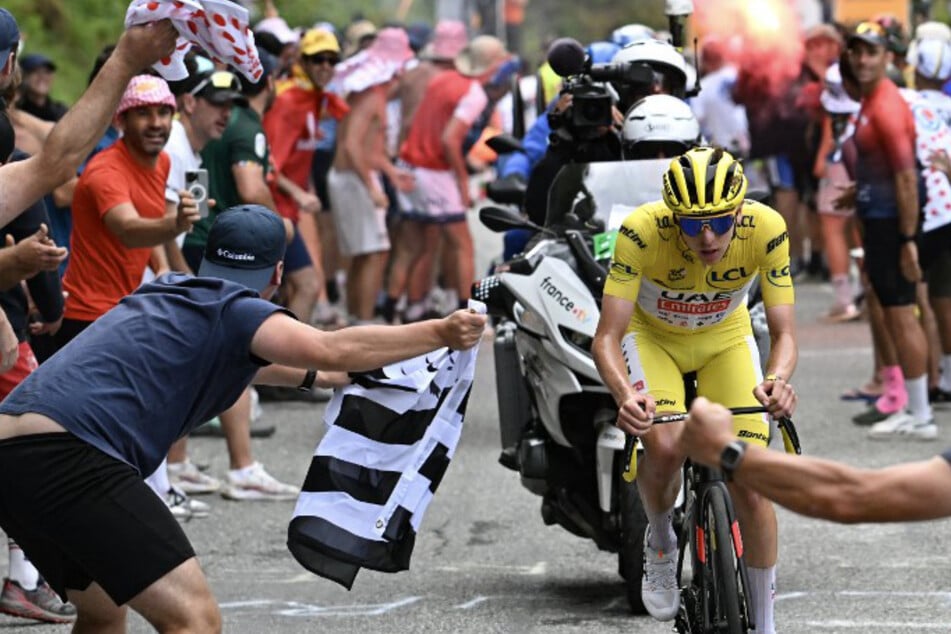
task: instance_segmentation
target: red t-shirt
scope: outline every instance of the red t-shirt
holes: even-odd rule
[[[348,104],[337,95],[295,85],[280,93],[263,118],[263,126],[270,145],[271,159],[275,169],[303,189],[308,190],[313,156],[319,136],[318,122],[324,115],[340,120],[349,110]],[[293,199],[279,190],[275,181],[270,186],[279,214],[297,223],[300,211]]]
[[[477,80],[465,76],[454,70],[446,70],[432,78],[426,88],[400,152],[400,158],[410,165],[435,170],[449,170],[450,166],[443,145],[442,136],[450,121],[455,117],[471,127],[489,102],[483,88]]]
[[[63,288],[68,294],[65,304],[64,317],[84,321],[93,321],[115,306],[123,297],[133,292],[139,285],[151,254],[152,248],[127,248],[103,223],[105,213],[120,204],[130,202],[142,218],[160,219],[165,215],[165,188],[170,166],[169,156],[162,151],[154,168],[142,166],[131,155],[122,139],[93,158],[79,179],[72,203],[73,226],[70,243],[70,260],[63,282]]]
[[[856,210],[862,218],[893,218],[898,216],[898,200],[895,176],[899,172],[916,169],[915,145],[916,141],[915,121],[911,110],[893,83],[887,78],[879,81],[873,91],[863,98],[853,138],[857,152],[855,170],[856,188]]]

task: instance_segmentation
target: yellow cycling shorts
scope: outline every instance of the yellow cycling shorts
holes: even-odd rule
[[[686,412],[683,374],[697,372],[697,393],[728,408],[761,406],[753,394],[753,389],[762,382],[758,348],[747,323],[744,327],[718,328],[716,333],[669,333],[647,327],[641,328],[626,335],[622,343],[622,348],[627,365],[631,383],[638,392],[647,393],[655,400],[657,415]],[[765,447],[769,439],[769,422],[765,414],[734,416],[734,431],[740,439]]]

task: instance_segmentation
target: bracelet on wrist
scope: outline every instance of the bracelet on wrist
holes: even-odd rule
[[[304,378],[300,385],[296,389],[303,392],[307,392],[311,391],[315,382],[317,374],[317,370],[308,370],[306,373]]]
[[[779,375],[774,373],[769,373],[764,378],[765,381],[781,381],[785,382],[786,380],[785,378]]]

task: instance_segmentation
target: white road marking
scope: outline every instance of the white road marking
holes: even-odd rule
[[[271,613],[280,616],[300,617],[329,616],[373,616],[382,615],[397,609],[415,603],[423,598],[418,596],[410,596],[387,603],[373,604],[360,604],[340,606],[324,606],[291,601],[253,600],[221,603],[220,607],[224,610],[230,610],[253,607],[262,607],[266,606],[278,608]]]
[[[461,604],[454,606],[457,609],[461,609],[465,610],[476,606],[490,599],[490,597],[478,596],[471,600]]]
[[[894,632],[904,632],[912,630],[938,630],[947,631],[949,623],[924,622],[920,623],[898,622],[866,621],[838,620],[830,621],[805,621],[805,625],[812,628],[825,629],[853,629],[864,632],[879,630]]]

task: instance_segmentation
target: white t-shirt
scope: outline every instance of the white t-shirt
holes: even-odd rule
[[[166,200],[175,204],[179,202],[178,191],[185,189],[185,175],[187,171],[199,169],[202,162],[201,155],[192,148],[184,128],[180,121],[176,119],[172,123],[171,133],[164,149],[170,158],[170,168],[166,186]]]
[[[192,149],[184,128],[180,121],[176,119],[172,122],[170,135],[164,150],[170,156],[170,166],[169,173],[166,183],[165,200],[177,205],[179,201],[178,191],[185,189],[185,175],[186,171],[198,169],[201,165],[201,155]],[[155,279],[154,273],[150,268],[146,268],[143,278],[143,284]],[[185,238],[185,233],[181,233],[176,238],[177,245],[181,248]]]
[[[749,149],[749,129],[746,111],[744,107],[735,103],[732,97],[732,90],[737,78],[737,69],[732,66],[725,66],[700,78],[701,91],[697,96],[690,99],[689,103],[700,125],[702,135],[710,145],[717,145],[732,151],[744,152]]]
[[[914,116],[916,136],[916,155],[919,166],[923,166],[922,177],[925,183],[927,199],[923,206],[924,220],[922,230],[928,232],[951,223],[951,185],[945,173],[932,168],[930,157],[936,150],[943,150],[951,155],[951,129],[931,105],[930,101],[914,90],[900,89],[900,93],[907,103]]]

